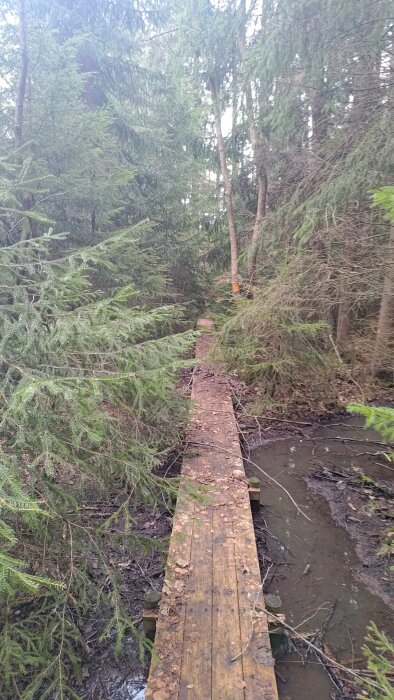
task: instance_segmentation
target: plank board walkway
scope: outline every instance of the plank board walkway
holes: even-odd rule
[[[154,652],[145,697],[149,700],[277,700],[277,691],[263,599],[257,553],[247,485],[228,383],[217,365],[202,363],[212,344],[212,334],[208,331],[197,338],[196,357],[201,361],[194,373],[192,392],[192,411],[187,436],[189,444],[183,463],[180,488],[174,520],[165,579],[157,624]],[[211,328],[213,323],[203,319],[199,324]]]

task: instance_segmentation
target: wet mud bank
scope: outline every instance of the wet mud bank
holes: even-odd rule
[[[288,411],[283,413],[273,411],[272,415],[256,416],[249,413],[249,397],[244,385],[239,386],[233,382],[232,386],[233,390],[234,409],[239,429],[240,436],[246,452],[274,442],[298,436],[306,439],[312,436],[316,431],[327,426],[346,427],[353,425],[361,428],[363,423],[362,419],[354,416],[350,416],[344,407],[340,408],[337,403],[326,404],[313,407],[301,406],[293,413]],[[394,408],[393,389],[386,389],[372,399],[364,401],[368,404],[376,406],[388,406]],[[359,396],[349,396],[349,402],[359,400]]]
[[[392,495],[394,471],[380,453],[384,450],[377,435],[361,428],[362,420],[341,416],[324,425],[298,426],[292,434],[275,441],[270,440],[247,455],[254,464],[249,463],[248,472],[262,479],[261,510],[254,516],[255,528],[265,593],[274,593],[281,597],[287,624],[316,644],[332,658],[350,668],[364,668],[364,659],[361,648],[371,621],[393,638],[394,630],[390,623],[393,592],[388,559],[379,553],[393,518]],[[330,676],[319,657],[288,632],[283,645],[275,651],[280,697],[287,700],[328,700],[332,698],[354,698],[358,692],[345,676],[335,673]],[[260,470],[274,478],[290,493],[307,517],[300,514],[285,492],[264,477]]]

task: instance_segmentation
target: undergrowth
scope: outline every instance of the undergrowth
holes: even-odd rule
[[[125,633],[139,634],[122,600],[120,575],[110,555],[114,540],[113,525],[122,522],[121,546],[132,552],[142,544],[133,538],[133,511],[140,502],[152,508],[175,488],[170,481],[154,475],[154,469],[178,440],[187,405],[175,392],[177,372],[189,362],[182,359],[195,339],[190,331],[173,333],[173,328],[182,328],[183,309],[175,305],[157,305],[158,289],[169,288],[164,274],[149,295],[151,273],[161,269],[155,253],[141,250],[141,235],[146,228],[145,224],[120,231],[91,247],[59,254],[58,241],[66,237],[52,234],[0,249],[1,304],[0,309],[0,548],[0,663],[2,670],[0,693],[2,700],[60,698],[76,698],[83,654],[83,629],[87,618],[93,617],[99,627],[98,645],[111,644],[119,654]],[[112,516],[97,529],[86,516],[85,505],[96,498],[109,499],[115,495],[117,506]],[[97,281],[108,271],[118,286],[99,288]],[[118,276],[115,260],[122,261]],[[122,286],[121,279],[127,276],[128,284]]]
[[[367,668],[372,674],[371,680],[367,679],[362,681],[363,691],[356,696],[361,700],[368,698],[371,700],[394,700],[394,689],[391,678],[394,668],[394,647],[392,643],[384,633],[378,629],[374,623],[370,624],[362,651],[367,661]]]
[[[254,409],[258,411],[284,405],[292,407],[306,402],[308,394],[313,394],[316,400],[323,396],[327,399],[331,393],[330,384],[337,362],[330,343],[330,328],[327,318],[327,302],[330,286],[329,274],[323,263],[316,257],[310,256],[308,266],[303,256],[299,255],[283,264],[278,274],[264,286],[253,288],[253,299],[240,298],[233,301],[232,315],[224,321],[220,333],[220,352],[228,367],[247,382],[258,386],[258,404]],[[312,290],[317,282],[321,291],[320,296],[314,296]]]

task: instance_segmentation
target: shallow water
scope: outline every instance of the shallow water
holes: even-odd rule
[[[359,453],[377,450],[376,446],[357,443],[342,443],[331,438],[338,436],[355,439],[380,439],[371,431],[363,431],[353,419],[345,419],[347,426],[319,426],[312,433],[312,439],[297,437],[276,442],[254,450],[250,458],[276,479],[288,490],[310,519],[310,522],[299,514],[284,492],[274,486],[263,483],[261,501],[264,506],[256,517],[257,527],[267,528],[279,542],[268,535],[269,557],[279,564],[269,592],[280,595],[288,624],[304,633],[313,632],[322,626],[328,618],[331,605],[335,606],[325,637],[325,641],[337,660],[355,668],[363,664],[360,650],[369,623],[372,619],[378,627],[392,633],[389,628],[390,612],[384,602],[370,591],[358,578],[363,568],[355,553],[354,544],[345,530],[336,526],[330,514],[329,504],[306,488],[305,476],[316,466],[340,467],[359,466],[369,475],[387,480],[393,473],[375,463],[375,459]],[[277,660],[279,694],[282,700],[329,700],[333,689],[331,682],[321,665],[310,654],[306,664],[297,652],[289,654],[279,653]]]

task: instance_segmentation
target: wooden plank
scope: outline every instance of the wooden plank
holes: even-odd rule
[[[244,690],[245,686],[242,657],[232,661],[241,651],[241,642],[238,601],[237,576],[235,561],[235,541],[230,514],[230,523],[224,522],[224,517],[229,515],[227,508],[223,506],[214,510],[213,522],[213,618],[212,677],[212,698],[220,698],[224,700],[244,700]]]
[[[212,509],[206,505],[195,509],[195,517],[191,555],[192,569],[189,581],[189,594],[186,610],[183,655],[179,691],[179,700],[199,700],[203,698],[211,698],[211,669],[212,647]]]
[[[239,494],[238,521],[236,528],[236,558],[240,619],[241,638],[242,642],[245,685],[245,700],[255,700],[259,698],[266,700],[277,700],[278,696],[274,668],[274,662],[271,651],[268,630],[267,617],[264,612],[264,601],[255,539],[248,496],[246,489]]]
[[[186,603],[186,596],[185,591],[186,581],[190,574],[191,549],[192,539],[194,503],[190,498],[186,488],[181,483],[174,520],[165,577],[156,629],[156,635],[147,688],[144,697],[156,700],[170,700],[178,698],[181,669],[185,623]]]
[[[235,531],[236,562],[240,616],[240,626],[243,655],[244,678],[246,682],[245,689],[245,700],[254,700],[258,698],[266,700],[278,700],[278,695],[274,669],[274,661],[272,655],[268,631],[268,622],[264,610],[264,602],[255,536],[248,492],[248,484],[246,480],[241,485],[237,494],[237,515],[234,527]],[[238,450],[242,458],[237,432],[237,425],[234,412],[229,419],[232,429],[232,433],[236,435],[238,446],[231,449]],[[242,472],[244,470],[242,459]]]
[[[243,463],[228,383],[214,364],[197,366],[194,376],[192,392],[192,408],[187,435],[189,450],[184,459],[180,491],[175,515],[162,599],[157,626],[154,658],[151,665],[146,698],[157,700],[277,700],[277,694],[266,617],[263,611],[263,600],[255,539],[250,509],[247,480],[243,470]],[[206,333],[197,340],[196,355],[199,359],[205,358],[213,339]]]

